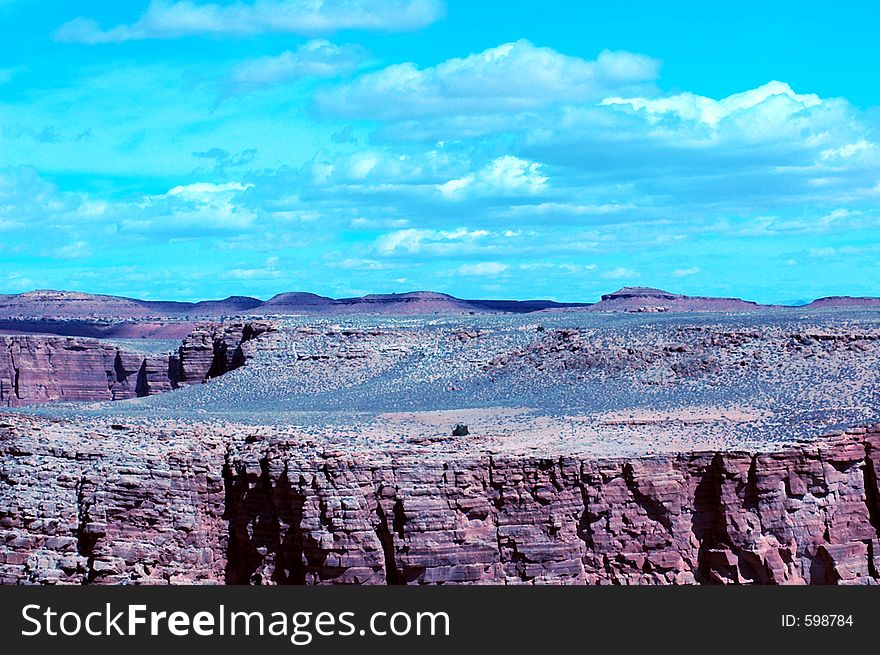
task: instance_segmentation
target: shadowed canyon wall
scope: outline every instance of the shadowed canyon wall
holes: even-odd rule
[[[238,323],[210,324],[197,327],[184,340],[178,350],[170,354],[150,355],[132,352],[95,339],[33,335],[0,335],[0,406],[16,406],[53,401],[97,401],[126,399],[162,393],[188,383],[200,383],[243,365],[246,358],[247,342],[272,328],[269,323]]]

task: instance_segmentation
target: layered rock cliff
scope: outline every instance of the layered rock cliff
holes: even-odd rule
[[[170,429],[166,435],[136,432],[118,424],[92,427],[87,434],[59,423],[48,424],[30,417],[9,415],[0,419],[15,422],[0,423],[0,584],[99,584],[209,582],[223,580],[223,477],[214,471],[223,453],[211,438],[181,439]]]
[[[587,455],[552,458],[490,454],[402,455],[319,452],[306,444],[217,427],[131,429],[97,424],[86,435],[73,426],[20,417],[5,418],[0,435],[0,583],[51,583],[414,584],[465,583],[536,584],[877,584],[880,561],[880,425],[769,452],[705,452],[635,458],[595,458]]]
[[[33,335],[0,335],[0,405],[15,406],[59,400],[83,400],[92,401],[115,400],[146,396],[167,391],[186,383],[203,382],[240,366],[245,362],[252,346],[248,342],[272,328],[270,323],[236,323],[209,324],[198,327],[188,335],[176,352],[162,355],[147,355],[126,350],[95,339]]]
[[[769,453],[700,453],[636,459],[484,457],[446,462],[405,461],[368,465],[344,456],[304,462],[284,452],[233,457],[227,467],[227,514],[230,524],[226,582],[385,583],[478,583],[691,584],[695,583],[830,584],[878,583],[880,522],[880,425],[823,442]]]

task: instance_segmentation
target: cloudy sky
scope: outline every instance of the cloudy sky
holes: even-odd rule
[[[880,295],[880,50],[875,46],[878,11],[863,2],[744,2],[709,11],[707,3],[418,0],[129,0],[112,3],[51,0],[0,0],[0,294],[54,287],[151,298],[190,299],[303,290],[334,296],[430,289],[460,296],[589,300],[624,285],[648,285],[691,294],[736,295],[763,301],[789,301],[833,294]]]

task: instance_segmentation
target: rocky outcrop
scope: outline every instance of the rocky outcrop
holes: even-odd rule
[[[95,339],[30,335],[0,335],[0,405],[16,406],[53,401],[93,401],[118,400],[146,396],[171,390],[183,384],[205,381],[242,365],[252,353],[251,340],[273,328],[269,323],[249,322],[243,323],[209,324],[198,327],[186,338],[176,353],[161,355],[148,355],[128,351]]]
[[[238,323],[205,324],[196,329],[185,338],[179,350],[179,381],[186,383],[200,383],[223,374],[241,366],[251,357],[255,346],[253,339],[274,329],[271,323],[263,322]]]
[[[550,459],[509,454],[437,457],[329,452],[309,454],[300,443],[273,443],[271,437],[194,428],[93,426],[90,433],[25,417],[4,417],[0,430],[0,583],[14,583],[449,584],[870,584],[880,583],[880,425],[769,452],[707,452],[634,458],[561,457]]]

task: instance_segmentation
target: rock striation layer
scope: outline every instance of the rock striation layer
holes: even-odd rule
[[[522,455],[461,454],[430,458],[418,453],[396,456],[320,450],[292,441],[273,441],[271,436],[204,428],[136,430],[117,425],[93,427],[89,434],[41,419],[6,416],[0,434],[0,583],[444,584],[877,584],[880,552],[880,425],[768,452],[702,452],[634,458],[596,458],[588,455],[547,458]]]
[[[93,401],[116,400],[147,396],[171,390],[184,384],[203,382],[242,365],[252,352],[254,338],[272,329],[269,323],[249,322],[201,325],[189,334],[176,352],[162,355],[148,355],[129,351],[95,339],[30,335],[0,335],[0,405],[15,406],[54,401]]]

